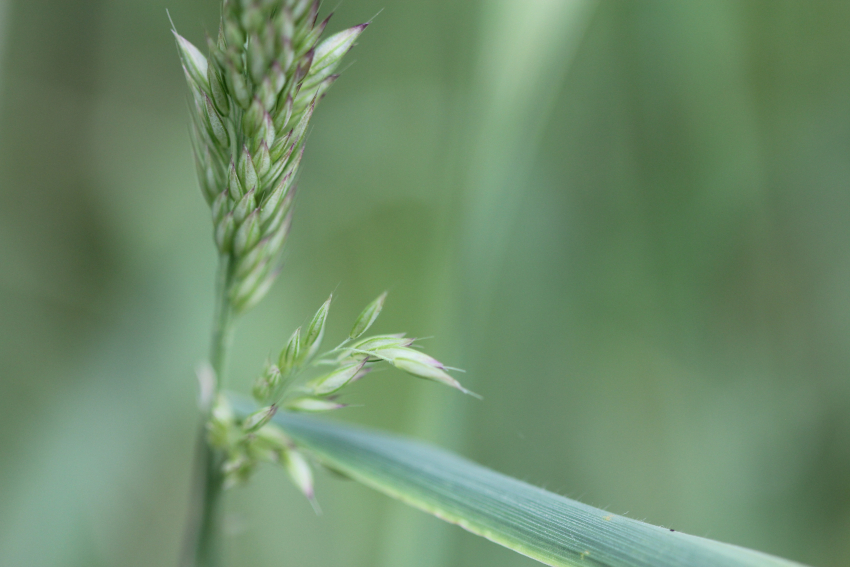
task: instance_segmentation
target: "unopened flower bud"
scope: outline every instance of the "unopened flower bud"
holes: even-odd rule
[[[233,210],[233,215],[237,224],[242,224],[247,217],[256,207],[256,201],[255,196],[256,190],[252,189],[239,200]]]
[[[246,53],[247,59],[247,64],[251,77],[255,84],[260,84],[265,74],[266,69],[268,65],[268,61],[266,60],[264,50],[258,35],[252,34],[248,40]]]
[[[226,75],[229,91],[233,97],[243,109],[247,110],[251,103],[251,91],[246,82],[240,70],[229,60]]]
[[[261,211],[260,216],[261,222],[265,224],[267,221],[279,211],[282,200],[286,197],[293,180],[292,174],[283,176],[279,183],[275,186],[264,200],[260,208]]]
[[[287,344],[281,352],[278,365],[282,374],[287,375],[295,368],[299,361],[300,348],[301,344],[300,337],[301,328],[299,327],[294,331]]]
[[[358,317],[349,335],[350,339],[356,339],[363,335],[372,325],[379,315],[383,307],[388,292],[384,292],[380,296],[367,306],[364,310]]]
[[[228,174],[228,188],[231,199],[238,201],[246,193],[246,189],[240,180],[238,175],[235,163],[232,160],[231,162]]]
[[[210,88],[211,98],[217,109],[221,114],[226,116],[229,112],[229,102],[226,93],[226,86],[222,77],[214,65],[208,65],[207,77]]]
[[[278,61],[274,61],[271,66],[269,73],[269,78],[272,88],[272,92],[274,95],[274,100],[272,106],[267,107],[267,110],[271,111],[277,101],[278,96],[286,84],[286,74]]]
[[[301,89],[294,101],[294,111],[299,112],[306,108],[308,104],[321,99],[327,90],[340,76],[336,74],[332,74],[317,84],[308,86]]]
[[[257,244],[261,236],[260,231],[259,214],[256,209],[246,217],[237,230],[233,239],[233,252],[238,256],[245,253]]]
[[[266,295],[273,284],[276,278],[278,271],[271,271],[260,284],[256,286],[252,292],[245,296],[240,298],[238,303],[234,303],[234,307],[239,313],[247,311],[253,308]]]
[[[283,170],[284,162],[289,156],[294,148],[294,144],[290,143],[292,133],[290,129],[290,132],[283,136],[276,139],[274,143],[270,147],[270,156],[274,164],[273,169],[277,169],[278,174]]]
[[[304,360],[309,360],[316,352],[320,347],[324,333],[326,321],[332,299],[332,294],[322,305],[315,314],[308,327],[302,340],[302,356]]]
[[[262,179],[271,166],[271,162],[268,144],[263,140],[253,157],[254,166],[258,176]]]
[[[356,40],[369,24],[364,23],[338,33],[326,39],[316,48],[310,75],[304,85],[316,84],[331,74],[338,65],[342,58],[352,46]]]
[[[418,350],[411,348],[399,346],[400,347],[387,347],[379,349],[373,349],[378,356],[393,363],[396,358],[404,358],[441,369],[445,368],[441,362],[427,354]]]
[[[256,437],[248,443],[247,451],[251,458],[259,462],[266,462],[274,464],[280,463],[281,457],[281,451],[278,449],[270,447],[261,442],[257,442]]]
[[[265,113],[260,123],[260,125],[254,136],[254,141],[251,147],[251,151],[256,151],[259,147],[259,145],[265,143],[266,145],[273,144],[275,140],[275,128],[271,116],[267,113]]]
[[[237,172],[239,179],[246,191],[256,188],[258,184],[258,176],[254,166],[252,157],[248,150],[248,148],[243,146],[237,167]]]
[[[256,438],[263,443],[267,444],[268,446],[280,449],[285,449],[294,447],[294,442],[284,433],[282,429],[273,423],[269,423],[255,433]]]
[[[229,206],[230,200],[227,191],[222,191],[214,200],[211,207],[212,217],[214,225],[217,225],[229,211]]]
[[[439,367],[427,364],[420,361],[401,357],[393,359],[394,366],[412,375],[445,384],[467,394],[481,398],[478,395],[466,389],[456,380]]]
[[[300,143],[309,123],[315,108],[315,101],[313,101],[295,127],[292,132],[291,141],[296,144]]]
[[[279,368],[275,365],[269,364],[261,376],[256,380],[252,390],[253,397],[259,403],[265,403],[271,398],[281,384],[282,380],[281,374]]]
[[[245,484],[250,478],[256,468],[257,462],[244,453],[240,453],[231,457],[223,464],[222,469],[224,476],[224,489],[228,489],[240,485]]]
[[[174,30],[173,33],[177,42],[178,50],[181,60],[188,74],[198,87],[205,92],[209,90],[209,86],[207,77],[208,63],[206,57],[190,42],[181,36]]]
[[[248,252],[237,259],[236,269],[233,273],[233,277],[235,281],[239,281],[243,280],[256,270],[257,267],[271,259],[272,255],[269,250],[269,239],[267,238],[262,240]]]
[[[233,237],[236,230],[236,224],[234,219],[232,213],[227,213],[219,223],[215,227],[214,239],[218,248],[221,253],[229,252],[232,246]]]
[[[292,16],[295,21],[298,21],[313,4],[318,5],[319,0],[296,0],[292,9]]]
[[[258,97],[254,97],[248,109],[242,117],[242,127],[245,134],[246,138],[250,139],[254,137],[261,126],[265,110],[263,103]]]
[[[245,43],[245,37],[239,25],[235,22],[225,18],[224,25],[224,35],[229,45],[241,45]]]
[[[303,54],[299,60],[293,80],[298,89],[303,82],[303,80],[308,74],[312,65],[315,52],[312,48]]]
[[[285,35],[282,44],[282,52],[278,60],[283,70],[287,72],[291,69],[295,59],[295,51],[293,46],[291,36]]]
[[[313,395],[322,396],[330,394],[337,391],[352,381],[357,374],[362,370],[365,364],[365,360],[358,363],[343,366],[325,375],[315,379],[307,383],[306,387]]]
[[[277,94],[272,83],[271,77],[265,75],[256,92],[256,97],[261,103],[265,111],[273,109],[277,101]]]
[[[284,132],[292,115],[294,102],[291,95],[288,95],[284,102],[276,112],[273,117],[275,128],[277,132]]]
[[[321,36],[334,13],[331,13],[320,23],[311,29],[308,27],[303,27],[303,33],[296,37],[296,41],[302,49],[310,49],[314,48],[318,40]]]
[[[262,260],[246,274],[239,279],[230,289],[230,297],[233,304],[237,308],[246,302],[248,298],[254,294],[256,289],[261,285],[268,275],[271,267],[269,260]]]
[[[208,148],[205,147],[201,150],[196,150],[194,153],[196,168],[200,187],[203,195],[208,204],[211,206],[217,196],[218,186],[217,176],[215,170],[212,166]]]
[[[329,400],[310,397],[303,397],[295,399],[286,402],[285,407],[289,410],[303,412],[317,412],[330,411],[344,408],[346,405]]]
[[[399,347],[407,347],[411,345],[415,342],[415,338],[404,337],[404,334],[392,334],[388,335],[379,335],[365,338],[355,342],[351,346],[352,349],[364,351],[371,351],[375,350]]]
[[[269,422],[276,412],[278,407],[275,404],[261,409],[247,416],[242,423],[242,427],[245,432],[250,433],[259,429]]]
[[[213,404],[209,420],[206,426],[209,440],[212,445],[221,448],[226,448],[230,442],[230,435],[235,423],[235,415],[230,405],[225,396],[218,394]]]
[[[289,449],[281,453],[281,460],[290,478],[295,485],[306,497],[312,501],[314,497],[313,478],[312,471],[307,461],[301,453],[293,449]]]
[[[203,95],[205,114],[208,129],[214,141],[218,143],[223,148],[227,148],[229,139],[227,131],[223,124],[211,99],[205,93]]]
[[[249,32],[259,30],[263,25],[265,20],[265,16],[259,3],[251,2],[251,3],[242,1],[243,9],[241,20],[242,28]]]

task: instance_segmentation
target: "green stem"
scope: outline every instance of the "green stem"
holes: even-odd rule
[[[202,400],[202,422],[198,435],[192,487],[192,498],[182,566],[187,567],[218,567],[221,563],[221,512],[220,507],[224,479],[220,468],[225,456],[207,443],[206,425],[213,403],[224,381],[227,357],[232,340],[233,314],[228,295],[231,277],[231,263],[229,257],[223,256],[220,260],[216,291],[216,311],[211,344],[210,361],[214,375],[211,400]]]
[[[217,291],[215,319],[211,347],[210,362],[216,378],[214,390],[216,394],[220,391],[223,382],[227,356],[232,342],[232,321],[233,315],[229,297],[229,291],[231,276],[231,264],[229,256],[222,256],[220,260],[216,287]]]

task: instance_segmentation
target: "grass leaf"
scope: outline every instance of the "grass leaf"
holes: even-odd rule
[[[273,418],[298,444],[333,469],[381,492],[531,558],[552,566],[644,567],[792,567],[800,564],[747,549],[673,531],[607,512],[541,489],[478,465],[441,449],[406,438],[351,425],[279,411]],[[252,410],[251,404],[234,400],[234,406],[245,414]]]

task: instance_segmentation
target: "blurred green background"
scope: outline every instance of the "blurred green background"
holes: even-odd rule
[[[617,513],[825,567],[850,565],[850,33],[850,3],[800,1],[585,3],[563,0],[402,1],[348,0],[337,9],[331,32],[376,17],[314,118],[284,272],[267,300],[240,322],[231,367],[232,386],[244,389],[267,357],[335,289],[329,341],[344,333],[361,307],[387,287],[392,293],[377,330],[429,336],[428,351],[467,371],[463,382],[485,396],[483,402],[387,371],[358,384],[348,398],[360,406],[333,416],[430,439],[493,468]],[[0,566],[139,566],[176,564],[185,516],[196,417],[194,367],[207,354],[215,262],[207,210],[196,186],[189,142],[186,92],[166,14],[195,43],[217,26],[217,0],[0,0]],[[228,494],[228,554],[231,566],[532,566],[533,562],[350,482],[318,471],[319,518],[277,469],[266,469],[247,487]]]

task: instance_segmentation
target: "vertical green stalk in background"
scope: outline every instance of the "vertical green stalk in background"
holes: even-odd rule
[[[468,122],[462,123],[456,135],[464,137],[463,129],[471,131],[462,145],[470,150],[464,152],[459,197],[449,197],[442,216],[444,241],[435,250],[455,249],[449,270],[434,269],[444,277],[434,284],[433,304],[439,305],[435,328],[454,330],[444,345],[453,349],[449,356],[470,371],[467,380],[481,389],[487,378],[475,375],[475,337],[481,336],[488,322],[487,313],[492,305],[494,286],[524,194],[529,190],[528,178],[541,136],[596,4],[595,0],[534,0],[528,1],[500,0],[481,4],[480,46],[468,106]],[[385,528],[383,565],[444,565],[450,553],[451,528],[405,510],[391,513]],[[464,447],[466,401],[429,391],[416,396],[409,430],[442,446],[458,450]]]

